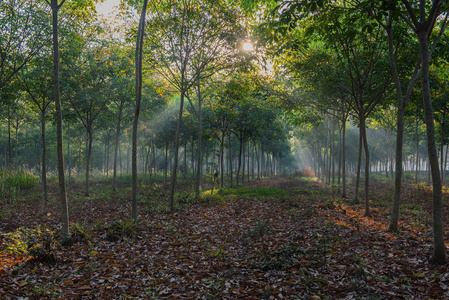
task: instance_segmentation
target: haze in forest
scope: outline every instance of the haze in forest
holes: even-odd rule
[[[204,287],[215,295],[264,298],[286,295],[319,300],[325,296],[319,289],[328,289],[333,296],[367,298],[378,292],[381,298],[389,298],[386,285],[405,287],[394,296],[431,298],[447,292],[446,278],[426,264],[446,265],[445,224],[449,219],[445,212],[449,141],[449,38],[448,31],[449,5],[447,1],[370,1],[199,0],[123,1],[120,12],[113,13],[120,1],[3,0],[0,7],[0,219],[1,238],[9,241],[0,250],[0,265],[16,266],[21,261],[56,262],[55,266],[93,262],[89,269],[99,271],[96,259],[112,257],[104,245],[126,242],[145,254],[154,231],[171,242],[160,242],[162,256],[140,261],[172,260],[168,274],[161,274],[154,265],[130,271],[136,278],[147,274],[152,286],[139,287],[135,294],[127,288],[114,290],[122,297],[167,297],[172,289],[190,299]],[[21,270],[8,272],[7,286],[15,287],[14,296],[46,295],[43,286],[32,287]],[[52,290],[77,282],[71,289],[95,295],[92,271],[88,282],[60,277]],[[187,276],[201,260],[212,262],[220,277],[192,279]],[[341,255],[354,281],[334,284],[328,275],[340,269]],[[255,275],[266,280],[285,273],[284,288],[273,285],[252,287]],[[236,224],[225,224],[239,233],[227,245],[225,232],[207,227],[236,218]],[[183,250],[192,245],[202,256],[186,262]],[[405,269],[388,270],[387,257],[404,263]],[[424,288],[436,288],[425,294],[409,283],[421,280]],[[229,269],[242,267],[244,280],[236,279]],[[81,252],[62,251],[69,259],[62,258],[55,249],[64,246]],[[218,245],[208,234],[214,230],[221,231]],[[358,257],[346,251],[368,246]],[[6,293],[0,273],[0,298]],[[374,292],[365,286],[373,280],[376,284]],[[26,295],[21,295],[16,286],[26,287]],[[188,229],[204,228],[202,232],[183,232]],[[195,292],[187,291],[187,281]],[[377,266],[384,271],[374,275]]]

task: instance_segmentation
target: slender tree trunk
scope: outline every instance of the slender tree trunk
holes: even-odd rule
[[[389,44],[389,61],[392,72],[396,90],[398,106],[397,117],[397,126],[396,145],[395,188],[392,211],[389,228],[389,231],[395,232],[398,231],[399,212],[400,204],[402,177],[403,169],[402,171],[403,148],[404,121],[405,103],[403,96],[402,88],[394,54],[393,43],[392,29],[391,26],[386,28]]]
[[[327,165],[326,182],[328,184],[330,184],[331,176],[331,152],[332,154],[331,147],[331,123],[330,119],[328,122],[328,127],[327,146],[327,151],[326,149],[327,157]]]
[[[431,96],[429,77],[429,67],[430,61],[428,45],[427,30],[420,30],[418,33],[421,51],[422,64],[422,73],[421,80],[423,99],[425,117],[426,121],[428,154],[433,186],[433,224],[434,248],[432,258],[432,262],[436,264],[442,264],[446,263],[446,257],[444,239],[444,232],[442,212],[442,184],[439,172],[437,151],[435,139],[435,134],[434,119]]]
[[[195,171],[194,154],[194,141],[192,137],[191,148],[191,162],[192,176],[194,180],[195,178]]]
[[[178,159],[179,149],[179,145],[181,130],[184,101],[185,93],[186,91],[182,87],[181,92],[181,94],[179,114],[177,127],[176,136],[174,147],[174,159],[173,170],[171,178],[172,178],[171,182],[169,200],[169,206],[172,210],[174,207],[174,195],[176,187],[177,179]],[[181,86],[184,87],[185,83],[184,82],[184,78],[182,78],[181,81]],[[199,164],[198,169],[202,168]],[[197,150],[200,151],[200,149]]]
[[[11,122],[10,109],[8,105],[8,166],[11,167],[12,165],[12,151],[11,134]]]
[[[354,202],[355,204],[359,204],[359,194],[360,176],[361,168],[362,148],[363,139],[362,128],[362,123],[365,124],[363,115],[359,115],[360,124],[359,133],[359,149],[356,173],[357,171],[356,178],[356,182],[355,191]]]
[[[331,169],[330,167],[332,179],[332,184],[335,184],[335,153],[334,149],[335,139],[335,123],[333,119],[331,121],[331,145],[330,149],[331,161]]]
[[[44,199],[47,203],[48,199],[48,195],[47,176],[46,149],[46,124],[45,119],[46,113],[45,108],[41,113],[41,128],[42,148],[42,180],[44,191]],[[44,99],[43,107],[45,107],[45,101]]]
[[[168,184],[167,183],[168,164],[168,145],[166,142],[165,146],[165,150],[164,167],[164,185]]]
[[[140,107],[142,94],[142,63],[143,41],[145,26],[146,8],[147,10],[148,0],[144,0],[137,34],[136,49],[135,61],[136,69],[136,102],[134,120],[133,126],[132,149],[132,218],[136,221],[138,217],[137,210],[137,166],[137,130],[140,111]]]
[[[447,157],[448,147],[446,144],[446,151],[444,157],[443,173],[443,183],[444,185],[444,180],[445,176],[444,171],[446,170],[447,164]]]
[[[92,143],[93,139],[92,134],[92,129],[88,129],[90,130],[87,132],[88,138],[88,145],[86,161],[86,168],[85,195],[88,196],[89,196],[89,181],[90,169],[90,165],[92,149]]]
[[[228,140],[229,142],[229,164],[230,182],[230,187],[234,186],[233,185],[233,170],[232,157],[232,153],[231,136],[231,132],[229,132]]]
[[[188,171],[187,166],[187,146],[188,142],[186,141],[184,145],[184,178],[187,179],[187,172],[188,174],[187,169]]]
[[[223,131],[221,132],[220,147],[220,189],[223,189],[224,183],[224,150],[225,136],[225,132]]]
[[[341,177],[342,159],[342,129],[340,126],[339,130],[338,145],[339,143],[338,160],[338,168],[337,185],[339,186],[338,191],[339,194],[340,192]]]
[[[52,19],[53,39],[53,71],[54,99],[56,108],[57,126],[57,150],[58,166],[59,188],[59,192],[61,207],[62,229],[62,233],[65,237],[65,244],[71,244],[72,242],[70,238],[68,205],[67,201],[65,180],[64,167],[63,144],[63,138],[62,115],[60,96],[59,83],[59,49],[58,26],[58,12],[61,6],[64,4],[65,0],[63,0],[58,6],[58,0],[51,0]]]
[[[202,167],[201,169],[202,163],[202,97],[200,85],[200,81],[198,79],[197,86],[198,108],[198,136],[197,145],[198,149],[197,156],[197,160],[198,166],[197,171],[197,175],[195,183],[195,194],[198,199],[200,195],[201,181],[202,174],[201,173]]]
[[[110,154],[110,139],[111,137],[109,133],[108,134],[107,144],[107,148],[106,165],[106,178],[108,178],[109,174],[109,170]]]
[[[342,198],[346,198],[346,155],[345,146],[346,126],[346,118],[344,118],[342,126],[342,186]]]
[[[238,165],[236,180],[236,184],[238,188],[239,185],[239,179],[241,167],[242,161],[243,143],[243,139],[241,138],[239,138],[239,148]]]
[[[418,129],[418,121],[416,118],[415,125],[415,152],[416,157],[415,176],[415,183],[418,183],[419,181],[419,148]]]
[[[371,216],[370,212],[369,195],[369,185],[370,165],[370,158],[368,145],[366,131],[365,124],[363,121],[363,128],[362,126],[363,134],[363,141],[365,153],[365,216],[369,217],[370,216]]]
[[[443,168],[444,162],[444,127],[444,122],[441,122],[441,130],[440,147],[440,167],[441,177],[441,181],[444,182],[444,166]],[[444,119],[444,116],[443,117]]]
[[[67,160],[68,178],[69,176],[68,180],[69,184],[71,183],[71,168],[72,168],[71,164],[71,160],[70,143],[70,122],[68,122],[67,127],[68,125],[67,147],[67,153],[68,151],[67,158],[68,158]]]
[[[245,153],[245,144],[246,143],[242,142],[242,157],[241,155],[242,161],[242,185],[245,181],[245,168],[246,164]]]

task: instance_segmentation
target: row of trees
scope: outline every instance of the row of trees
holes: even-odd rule
[[[5,166],[12,167],[27,164],[28,168],[39,166],[44,190],[44,198],[48,199],[47,186],[47,171],[49,166],[58,170],[63,218],[63,233],[68,235],[68,214],[65,186],[65,174],[71,179],[73,167],[85,167],[85,194],[89,195],[89,178],[93,164],[113,173],[113,190],[117,189],[118,166],[125,160],[128,166],[130,160],[133,177],[133,217],[137,217],[136,209],[137,169],[153,173],[157,169],[156,156],[162,156],[165,179],[170,165],[172,182],[169,203],[172,207],[179,165],[179,149],[183,149],[185,174],[188,168],[195,171],[195,191],[199,195],[204,166],[217,157],[217,176],[223,187],[225,168],[231,183],[242,181],[251,167],[253,178],[257,167],[257,176],[292,166],[291,162],[285,163],[289,158],[288,133],[277,105],[273,103],[277,93],[275,86],[256,74],[251,54],[243,52],[241,45],[246,38],[246,29],[240,20],[243,16],[237,6],[226,1],[213,2],[192,0],[151,2],[146,16],[147,5],[129,2],[123,5],[121,15],[132,21],[135,9],[142,9],[139,25],[120,32],[121,27],[112,28],[97,22],[93,2],[36,1],[28,7],[28,1],[9,1],[2,3],[2,66],[1,104],[5,122],[1,125]],[[123,132],[130,132],[132,123],[132,140],[122,137]],[[188,146],[193,159],[187,163]],[[30,158],[37,152],[41,154],[40,159]],[[40,139],[35,131],[40,123]],[[137,45],[133,44],[137,34]]]
[[[47,153],[46,132],[52,132],[58,142],[48,144],[53,156],[56,149],[64,230],[68,235],[68,221],[64,165],[71,176],[72,165],[85,166],[85,193],[89,194],[89,179],[92,162],[102,163],[106,173],[112,168],[115,191],[119,161],[130,161],[133,177],[133,217],[137,218],[137,170],[155,173],[159,155],[166,178],[171,175],[169,204],[173,206],[178,170],[191,171],[195,178],[194,191],[199,196],[204,165],[216,165],[213,175],[223,185],[226,171],[230,182],[238,184],[250,171],[260,176],[268,170],[287,170],[293,166],[289,140],[293,131],[288,125],[302,125],[301,139],[309,144],[314,154],[311,163],[319,176],[329,181],[336,172],[342,181],[342,195],[346,196],[346,166],[355,166],[356,180],[354,201],[358,202],[362,168],[364,172],[365,213],[369,217],[369,170],[391,168],[395,162],[395,195],[390,230],[397,230],[402,177],[404,133],[408,127],[414,134],[414,158],[418,163],[422,138],[420,128],[426,128],[426,149],[433,185],[435,247],[433,259],[437,264],[445,261],[441,208],[446,124],[447,40],[447,1],[426,1],[285,1],[281,0],[247,1],[166,0],[153,2],[125,1],[119,16],[127,20],[126,26],[113,27],[97,22],[93,2],[81,1],[10,0],[1,3],[1,55],[0,84],[2,104],[4,145],[4,161],[10,166],[20,156],[18,144],[28,145],[28,137],[37,136],[28,121],[40,117],[41,143],[35,142],[41,150],[40,168],[43,183],[46,188]],[[371,125],[382,129],[389,143],[396,137],[396,155],[386,158],[374,151],[366,130]],[[273,58],[277,81],[258,75],[260,67],[253,62],[257,55]],[[352,155],[346,141],[348,121],[358,128],[358,153]],[[257,52],[249,53],[242,50],[242,43],[248,42],[248,23],[260,39],[256,43]],[[440,130],[440,162],[437,149],[435,118]],[[140,19],[135,21],[136,11],[140,11]]]
[[[362,157],[364,157],[365,215],[370,216],[369,197],[369,177],[372,163],[367,133],[368,120],[378,115],[378,121],[392,109],[397,112],[393,127],[396,135],[395,174],[395,194],[390,229],[396,232],[398,224],[403,163],[404,126],[409,124],[405,118],[406,112],[414,98],[421,98],[421,104],[416,106],[415,111],[421,111],[425,125],[427,152],[433,186],[433,209],[435,246],[432,261],[443,264],[446,260],[443,235],[442,214],[442,173],[439,168],[444,166],[444,155],[440,155],[441,159],[439,164],[435,128],[435,109],[441,113],[441,153],[444,146],[444,109],[437,104],[447,102],[447,94],[439,83],[445,80],[447,72],[447,55],[445,51],[447,36],[445,32],[447,26],[448,6],[447,1],[402,1],[268,1],[267,5],[272,8],[266,15],[266,23],[258,28],[281,60],[288,80],[292,81],[293,90],[301,101],[293,103],[293,109],[301,109],[306,113],[311,110],[319,111],[318,120],[333,118],[341,129],[341,169],[345,196],[345,130],[348,119],[359,127],[359,143],[354,202],[358,203]],[[327,134],[327,140],[318,145],[320,153],[329,146],[334,134]],[[421,120],[418,116],[411,124],[419,126]],[[332,157],[326,149],[324,156]],[[417,82],[422,84],[418,89]]]

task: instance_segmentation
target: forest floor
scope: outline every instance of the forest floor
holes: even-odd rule
[[[392,183],[372,180],[372,218],[363,217],[364,207],[334,196],[334,191],[317,181],[281,177],[254,181],[239,189],[227,189],[215,195],[205,195],[201,202],[194,202],[191,193],[180,193],[176,211],[167,210],[162,204],[168,191],[164,187],[142,188],[139,223],[128,220],[130,209],[130,190],[124,187],[117,196],[111,196],[108,186],[101,185],[93,186],[91,197],[84,197],[81,186],[73,186],[70,193],[70,214],[75,243],[72,247],[63,247],[53,242],[53,233],[59,230],[59,214],[55,190],[51,195],[52,201],[41,203],[36,192],[27,192],[8,204],[9,210],[3,209],[0,221],[0,279],[0,299],[441,299],[449,297],[449,274],[447,266],[436,266],[429,264],[432,248],[431,211],[431,189],[424,185],[405,185],[401,212],[401,233],[393,234],[387,231],[393,190]],[[34,259],[24,249],[25,236],[34,243]],[[445,206],[449,197],[445,191]],[[47,249],[40,244],[47,242]]]

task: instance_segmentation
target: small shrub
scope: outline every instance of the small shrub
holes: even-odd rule
[[[182,206],[183,205],[187,205],[195,203],[196,201],[195,193],[193,192],[181,192],[176,194],[176,203]]]
[[[3,186],[6,188],[13,189],[30,189],[37,185],[38,179],[38,177],[27,172],[21,173],[11,171],[6,173],[2,173],[0,176],[1,176],[0,180],[3,182]]]
[[[115,221],[108,227],[107,226],[106,239],[109,241],[116,241],[120,239],[122,237],[134,238],[136,234],[136,232],[139,228],[140,226],[139,221],[138,221],[131,219],[127,219],[123,220],[119,220]]]
[[[69,226],[71,226],[71,236],[73,240],[73,242],[80,242],[82,241],[90,238],[90,234],[86,228],[85,224],[73,223]]]
[[[414,181],[415,177],[415,175],[414,174],[410,172],[406,172],[405,174],[404,172],[404,178],[406,182],[409,182]]]
[[[258,220],[253,228],[249,230],[248,231],[245,235],[245,237],[252,239],[264,236],[266,234],[270,233],[270,228],[268,224],[268,220],[258,221],[260,220]]]
[[[21,255],[30,255],[35,260],[45,262],[52,262],[56,260],[56,250],[58,243],[55,234],[50,229],[37,227],[36,229],[20,228],[14,232],[9,233],[4,236],[10,241],[5,243],[7,246],[5,250],[11,253],[15,253]]]

